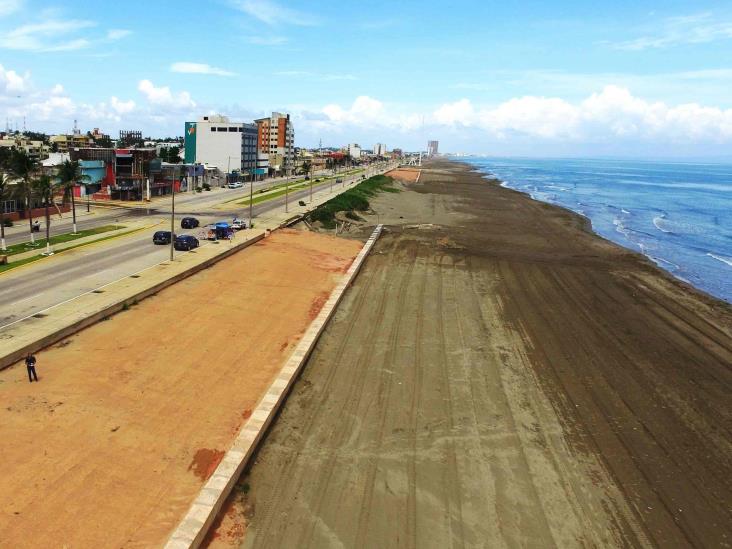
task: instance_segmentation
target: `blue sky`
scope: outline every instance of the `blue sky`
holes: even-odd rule
[[[184,120],[215,111],[243,120],[277,109],[293,113],[298,145],[341,145],[354,140],[369,148],[376,141],[415,150],[429,138],[440,139],[442,150],[519,155],[594,155],[672,157],[730,156],[732,125],[732,5],[728,2],[588,2],[584,1],[478,2],[295,2],[260,0],[109,2],[0,0],[0,108],[13,122],[48,131],[70,130],[75,117],[83,129],[98,126],[114,135],[120,129],[138,128],[151,135],[181,134]]]

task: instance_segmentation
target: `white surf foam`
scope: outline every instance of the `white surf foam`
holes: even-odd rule
[[[717,255],[713,253],[710,252],[706,254],[706,255],[711,257],[721,262],[726,264],[731,267],[732,267],[732,258],[730,257],[726,257]]]

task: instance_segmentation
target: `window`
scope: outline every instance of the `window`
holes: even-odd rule
[[[216,132],[217,130],[217,128],[215,127],[211,127],[210,130],[212,132]]]
[[[230,132],[237,132],[238,130],[238,128],[236,127],[229,127],[228,130]]]

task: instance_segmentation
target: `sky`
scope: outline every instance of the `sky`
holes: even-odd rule
[[[30,0],[0,0],[0,115],[12,125],[45,132],[70,132],[76,119],[82,131],[97,127],[114,136],[121,129],[138,129],[151,136],[182,135],[185,121],[218,112],[238,121],[264,116],[273,111],[292,113],[298,146],[341,146],[354,141],[369,149],[376,142],[409,150],[425,149],[427,139],[439,139],[441,152],[523,156],[602,156],[664,158],[732,158],[732,3],[728,1],[522,1],[382,1],[359,2],[260,0],[177,0],[109,2]]]

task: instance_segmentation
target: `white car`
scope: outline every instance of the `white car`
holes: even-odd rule
[[[242,186],[244,185],[240,182],[231,182],[227,184],[227,188],[232,189],[236,189],[244,187]]]
[[[243,219],[236,218],[231,222],[231,227],[235,230],[242,230],[247,228],[247,221]]]

